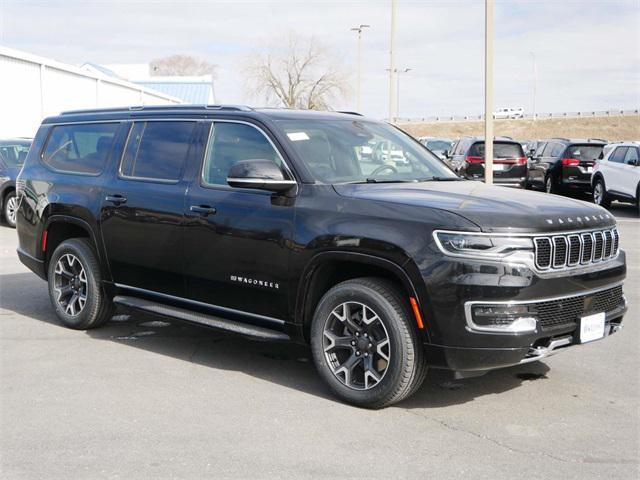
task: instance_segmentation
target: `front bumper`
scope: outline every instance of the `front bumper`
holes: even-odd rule
[[[605,311],[605,337],[618,330],[628,307],[620,288],[626,274],[625,254],[621,250],[618,257],[602,265],[602,269],[583,272],[569,272],[560,276],[540,276],[525,266],[492,264],[485,262],[444,258],[433,268],[423,274],[429,298],[424,301],[426,322],[429,330],[424,342],[431,367],[463,371],[480,372],[541,359],[559,350],[579,343],[579,317]],[[520,333],[476,331],[469,319],[470,304],[490,305],[529,305],[544,306],[546,318],[539,316],[536,330]],[[614,289],[617,296],[610,302],[605,301],[613,297]]]

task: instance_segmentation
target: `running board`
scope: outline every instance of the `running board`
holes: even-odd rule
[[[184,321],[234,333],[244,336],[259,340],[268,341],[291,341],[290,337],[285,333],[224,318],[192,311],[147,300],[136,297],[126,296],[119,296],[114,297],[113,302],[118,305],[140,310],[154,314],[178,319]]]

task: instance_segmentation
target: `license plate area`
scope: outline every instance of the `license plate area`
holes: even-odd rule
[[[605,313],[603,312],[598,313],[586,316],[580,318],[580,334],[579,338],[581,343],[586,343],[603,338],[605,330]]]

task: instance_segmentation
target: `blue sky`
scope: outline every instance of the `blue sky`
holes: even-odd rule
[[[220,101],[231,103],[259,103],[246,96],[241,70],[247,56],[262,45],[284,37],[290,32],[315,36],[329,47],[338,61],[343,62],[355,81],[356,38],[349,28],[362,23],[372,25],[364,34],[362,112],[381,118],[387,115],[388,93],[389,0],[226,1],[32,1],[0,0],[0,44],[70,63],[144,63],[161,56],[180,53],[203,57],[219,65],[216,92]],[[538,69],[537,112],[552,112],[616,108],[637,108],[640,103],[640,0],[582,1],[496,1],[495,17],[495,106],[521,106],[531,112],[533,81],[532,51],[536,57]],[[484,2],[479,0],[423,1],[398,0],[397,35],[397,66],[413,68],[401,81],[400,115],[406,117],[454,114],[477,114],[483,110]],[[335,107],[353,109],[354,97]]]

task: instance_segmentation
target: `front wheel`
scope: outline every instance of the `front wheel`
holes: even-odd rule
[[[343,282],[330,289],[319,302],[314,315],[311,328],[311,343],[314,361],[320,375],[338,397],[355,405],[368,408],[382,408],[398,402],[412,394],[423,382],[427,368],[424,351],[412,322],[412,317],[401,295],[393,284],[383,279],[375,278],[361,278]]]
[[[99,263],[90,242],[83,238],[65,240],[56,248],[50,260],[48,268],[48,282],[50,299],[62,324],[72,329],[92,329],[100,326],[111,318],[114,308],[111,299],[106,296],[101,284],[101,275]]]
[[[16,194],[12,191],[6,195],[4,203],[4,216],[5,220],[9,227],[14,228],[16,227],[16,221],[18,205]]]

